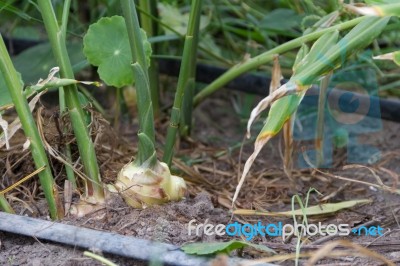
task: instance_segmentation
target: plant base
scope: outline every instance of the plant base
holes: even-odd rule
[[[165,163],[159,162],[157,161],[156,166],[149,168],[146,166],[138,166],[133,163],[128,164],[123,167],[118,176],[115,187],[125,200],[127,204],[135,208],[145,208],[152,205],[165,203],[171,201],[175,201],[179,200],[183,197],[186,190],[186,185],[182,177],[171,175],[169,168]]]

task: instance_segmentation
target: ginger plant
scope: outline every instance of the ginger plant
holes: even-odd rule
[[[135,7],[132,1],[121,0],[130,43],[133,64],[132,65],[138,98],[139,123],[140,131],[138,135],[139,141],[139,148],[138,155],[135,161],[125,166],[120,172],[115,186],[123,196],[127,203],[136,208],[145,207],[150,205],[162,203],[173,200],[178,200],[182,198],[186,189],[186,185],[183,179],[177,176],[171,175],[169,168],[172,160],[173,151],[180,120],[180,112],[184,98],[185,88],[187,87],[190,71],[195,63],[196,49],[196,43],[197,39],[193,35],[198,31],[200,15],[201,0],[196,0],[192,2],[188,31],[185,40],[183,60],[173,107],[171,114],[170,126],[168,130],[166,148],[164,152],[164,162],[158,161],[156,156],[154,130],[153,110],[149,85],[148,64],[146,60],[143,46],[143,42]]]
[[[309,53],[302,58],[303,49],[299,51],[300,57],[295,63],[293,74],[290,80],[261,101],[252,111],[247,127],[247,136],[250,137],[250,130],[251,126],[257,117],[266,109],[271,106],[268,117],[254,144],[254,152],[246,162],[232,201],[233,206],[239,194],[240,190],[251,167],[254,161],[265,144],[281,130],[284,125],[297,109],[301,102],[305,93],[316,80],[329,74],[341,65],[345,59],[357,51],[362,49],[372,42],[382,31],[388,22],[390,17],[379,18],[375,17],[366,17],[337,43],[338,31],[330,31],[323,34],[314,44]]]
[[[78,216],[82,216],[104,206],[105,201],[105,197],[103,185],[101,181],[100,173],[95,151],[93,142],[89,134],[83,110],[78,97],[78,90],[76,84],[72,84],[64,87],[65,102],[76,138],[80,155],[82,160],[87,178],[85,181],[85,192],[80,203],[74,206],[71,212]],[[58,23],[51,0],[38,0],[38,4],[54,55],[57,63],[60,68],[60,72],[61,78],[74,79],[74,75],[66,47],[66,31],[70,4],[70,0],[65,0],[61,27]]]
[[[25,135],[27,138],[34,162],[37,169],[44,168],[39,174],[40,183],[46,198],[51,218],[54,219],[59,219],[63,217],[63,211],[59,204],[58,195],[58,190],[55,184],[48,159],[45,152],[35,121],[31,112],[25,95],[23,89],[20,78],[12,63],[1,34],[0,35],[0,71],[5,79],[5,83],[22,125]],[[0,194],[0,207],[6,211],[12,212],[12,208],[7,202],[3,194]]]
[[[190,69],[194,69],[190,65],[195,64],[197,38],[194,36],[198,31],[201,7],[201,1],[197,0],[192,2],[188,31],[185,42],[183,61],[173,108],[171,114],[170,127],[168,131],[166,147],[164,153],[164,162],[158,161],[155,145],[154,111],[150,86],[149,71],[151,47],[147,40],[146,33],[140,27],[134,1],[128,0],[120,0],[124,17],[116,16],[109,18],[103,18],[91,26],[84,38],[84,52],[90,63],[97,66],[100,78],[108,84],[117,87],[121,87],[135,83],[136,90],[139,126],[138,139],[138,153],[134,161],[124,166],[118,175],[114,187],[122,196],[128,204],[136,208],[143,208],[153,205],[181,199],[186,191],[186,184],[182,178],[171,174],[169,167],[172,157],[181,116],[180,112],[184,99],[185,90],[187,86]],[[98,46],[99,42],[104,42],[105,46]],[[105,41],[101,36],[107,36]]]

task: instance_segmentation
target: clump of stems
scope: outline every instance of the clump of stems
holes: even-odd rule
[[[23,89],[20,83],[20,80],[10,58],[2,37],[0,34],[0,70],[4,76],[7,87],[13,101],[17,113],[20,119],[25,135],[30,143],[29,147],[30,147],[35,165],[37,169],[45,166],[45,169],[39,173],[39,178],[49,209],[51,219],[59,219],[63,217],[63,210],[58,207],[56,200],[58,192],[55,185],[48,159],[46,155],[42,141],[39,134],[38,129],[28,105],[27,99],[23,94]]]
[[[172,200],[179,200],[183,195],[186,189],[186,185],[182,178],[171,175],[169,168],[166,164],[158,161],[155,148],[155,140],[154,117],[150,87],[148,68],[138,19],[134,2],[129,0],[121,0],[122,7],[128,34],[131,49],[132,59],[132,65],[138,101],[137,102],[139,119],[138,148],[138,154],[134,162],[125,165],[119,174],[115,186],[122,195],[127,203],[136,208],[143,208],[155,204],[160,204]]]
[[[196,55],[199,43],[200,19],[201,12],[200,12],[202,4],[200,0],[196,2],[191,5],[199,5],[198,9],[190,9],[196,14],[191,14],[190,18],[188,31],[185,40],[189,39],[192,35],[192,40],[186,44],[185,41],[185,47],[190,45],[190,51],[187,55],[183,55],[184,60],[187,56],[190,61],[188,65],[184,68],[183,62],[182,61],[181,72],[183,77],[188,76],[186,84],[182,109],[181,113],[181,117],[180,132],[181,136],[189,136],[191,133],[192,123],[193,103],[193,99],[195,91],[196,84],[195,80],[196,72],[196,65],[197,57]],[[182,72],[187,71],[188,73],[184,75]]]
[[[104,202],[104,192],[100,177],[99,168],[95,152],[94,145],[88,131],[87,125],[84,118],[84,114],[78,98],[78,91],[76,85],[64,86],[65,101],[76,138],[80,155],[84,166],[85,172],[88,178],[86,185],[86,191],[85,200],[95,204]],[[62,78],[69,78],[73,79],[74,75],[66,47],[65,36],[66,23],[68,16],[64,15],[68,12],[64,8],[63,24],[61,29],[58,24],[51,1],[52,0],[38,0],[38,4],[49,39],[56,61],[60,68],[60,73]]]
[[[139,6],[145,13],[140,14],[140,20],[142,27],[146,32],[148,37],[152,37],[156,35],[157,31],[157,25],[151,17],[144,14],[150,14],[154,17],[157,17],[157,0],[139,0]],[[154,115],[157,117],[159,113],[159,76],[158,65],[156,59],[152,57],[150,60],[150,65],[148,70],[150,79],[149,81],[150,85],[151,99],[152,99]],[[157,50],[157,44],[152,44],[152,49],[155,53]]]
[[[183,55],[180,71],[177,88],[171,113],[171,117],[166,140],[163,161],[168,165],[172,164],[173,150],[176,140],[176,135],[181,121],[181,111],[182,105],[184,102],[186,112],[182,113],[190,117],[190,121],[193,102],[193,94],[195,82],[196,54],[197,53],[199,26],[200,22],[201,0],[193,0],[192,4],[187,33],[185,39]],[[188,120],[183,120],[184,122]]]

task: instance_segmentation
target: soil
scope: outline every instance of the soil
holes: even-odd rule
[[[292,217],[231,215],[230,209],[233,193],[238,182],[238,173],[253,150],[252,141],[245,145],[239,161],[240,145],[243,139],[244,127],[231,105],[233,99],[222,92],[217,97],[209,99],[195,110],[196,125],[192,137],[195,141],[188,139],[181,142],[174,169],[189,182],[189,190],[184,200],[137,211],[127,206],[118,195],[113,195],[109,204],[102,210],[82,218],[67,216],[60,222],[64,223],[180,245],[191,242],[225,241],[232,238],[202,235],[198,236],[188,234],[188,222],[195,218],[198,223],[225,224],[236,221],[254,223],[259,220],[265,223],[293,223]],[[314,254],[327,244],[331,244],[340,239],[344,240],[335,251],[343,251],[341,257],[318,260],[319,265],[384,265],[381,261],[372,258],[374,253],[379,253],[395,263],[400,263],[400,233],[398,221],[400,197],[396,194],[372,186],[354,182],[350,180],[379,184],[378,178],[389,188],[398,186],[400,143],[400,124],[384,121],[382,130],[360,136],[360,142],[378,147],[382,154],[381,159],[366,168],[354,164],[350,169],[341,149],[335,150],[334,167],[319,171],[296,168],[293,172],[297,193],[304,199],[310,187],[314,188],[323,194],[311,193],[309,205],[358,199],[372,199],[371,203],[342,210],[333,214],[307,217],[309,223],[337,224],[348,223],[353,228],[364,224],[384,227],[384,237],[354,236],[325,238],[318,236],[302,239],[304,243],[300,251],[305,257],[300,258],[300,265],[308,260],[307,254]],[[262,151],[244,184],[236,204],[237,208],[274,211],[291,211],[291,200],[294,193],[293,187],[282,169],[281,149],[281,138],[276,136]],[[102,265],[83,255],[83,249],[0,232],[0,265]],[[91,133],[97,137],[96,144],[103,179],[110,184],[115,180],[118,170],[131,159],[136,149],[130,144],[135,138],[136,128],[123,123],[117,133],[105,122],[96,116]],[[34,170],[27,151],[22,152],[23,136],[17,136],[13,142],[13,152],[0,151],[0,172],[4,188]],[[8,194],[8,198],[18,214],[49,219],[44,201],[36,180],[33,179]],[[67,140],[74,144],[72,134],[60,137],[54,123],[57,119],[49,108],[40,113],[44,119],[46,140],[53,146],[59,149]],[[292,237],[284,241],[279,237],[255,237],[251,242],[266,245],[282,255],[296,253],[297,237]],[[103,254],[107,258],[120,265],[148,265],[139,261]],[[63,191],[63,166],[53,158],[53,172],[57,174],[57,182]],[[231,253],[248,258],[265,258],[269,255],[247,248],[244,253]],[[162,143],[167,121],[160,118],[158,141]],[[295,156],[313,143],[305,141],[297,141]],[[294,265],[293,257],[289,259],[282,258],[272,262],[282,265]],[[356,249],[346,246],[348,242],[358,243]],[[336,176],[346,177],[351,181],[344,181]],[[80,199],[76,193],[73,201]],[[77,148],[72,145],[74,156]],[[16,200],[18,196],[23,202]]]

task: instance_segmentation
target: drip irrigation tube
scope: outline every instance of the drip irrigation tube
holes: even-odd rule
[[[169,244],[156,242],[123,235],[80,227],[22,216],[0,212],[0,231],[18,234],[39,239],[46,240],[87,249],[95,249],[107,253],[143,261],[150,261],[155,259],[163,264],[181,266],[197,266],[210,265],[211,261],[208,257],[191,256],[186,254],[176,246]],[[238,265],[245,260],[237,258],[229,258],[229,265]],[[257,265],[273,266],[273,264],[259,264]]]

